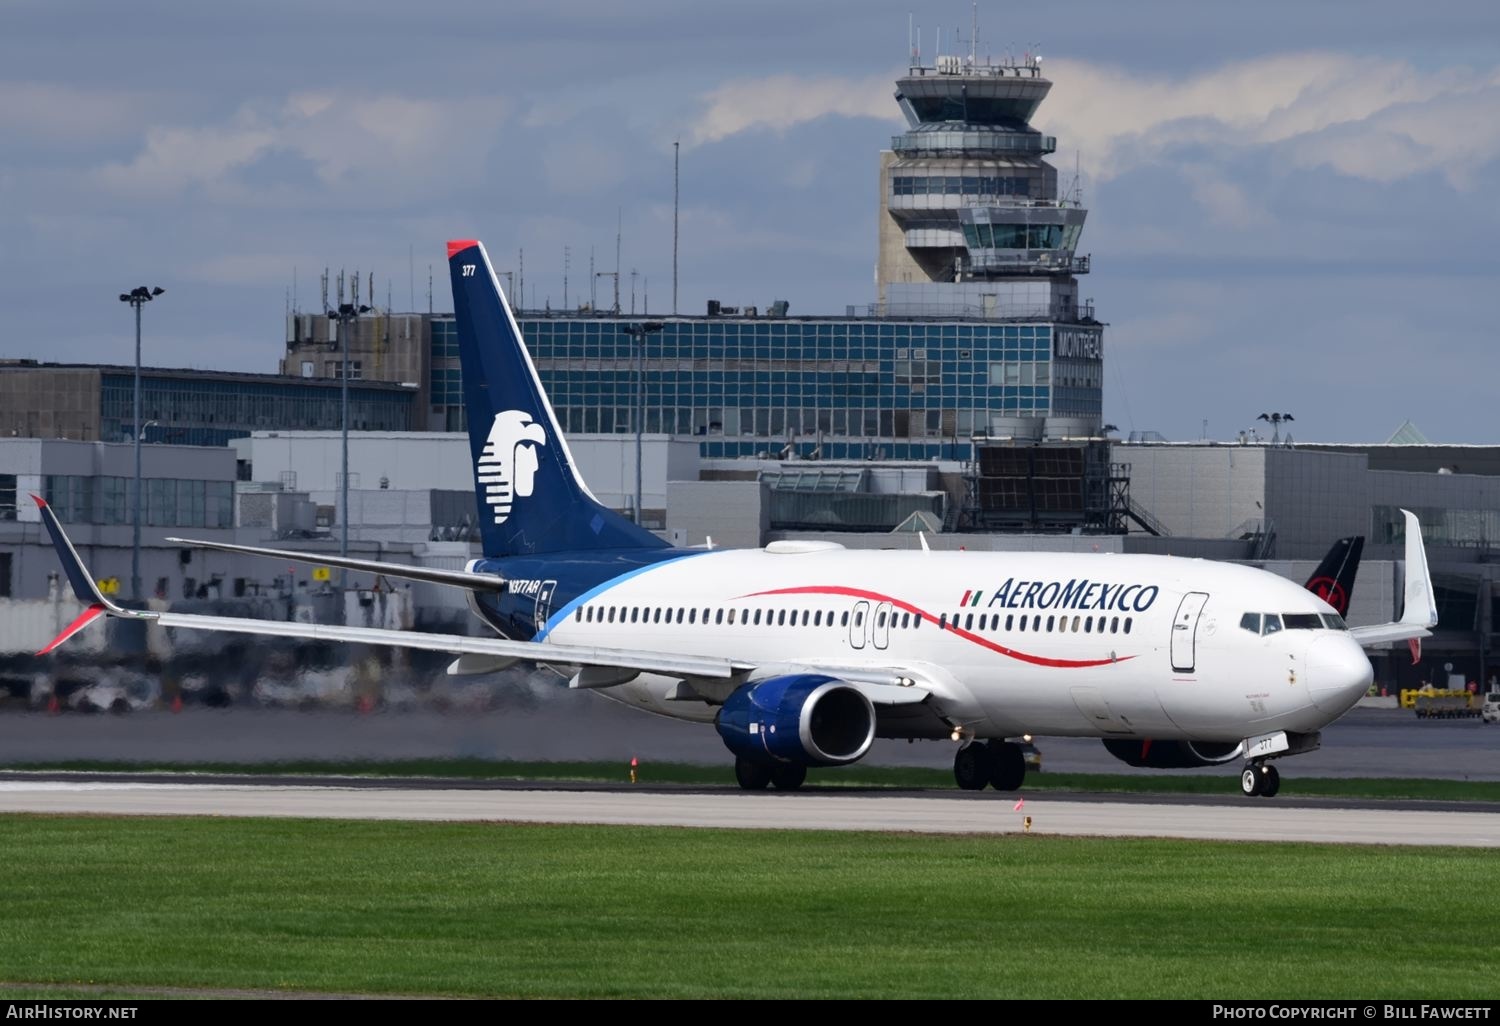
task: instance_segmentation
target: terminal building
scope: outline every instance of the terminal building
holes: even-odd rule
[[[341,422],[341,386],[335,369],[332,378],[304,379],[280,375],[142,367],[141,372],[142,441],[153,444],[221,447],[256,430],[340,428]],[[0,360],[0,436],[110,442],[131,441],[134,422],[134,368],[129,366],[48,364],[30,360]],[[352,373],[349,393],[351,429],[381,431],[404,430],[411,426],[417,390],[395,379],[355,381]]]

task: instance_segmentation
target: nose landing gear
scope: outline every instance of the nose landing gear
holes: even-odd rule
[[[1275,766],[1265,762],[1250,762],[1244,769],[1241,776],[1241,792],[1248,797],[1273,797],[1278,793],[1280,784],[1279,773]]]

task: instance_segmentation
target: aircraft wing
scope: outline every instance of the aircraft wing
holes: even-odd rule
[[[53,511],[40,497],[33,496],[76,597],[88,608],[39,654],[46,654],[101,616],[142,620],[168,627],[224,631],[235,633],[362,643],[460,654],[527,660],[554,665],[611,667],[685,678],[726,679],[753,669],[753,665],[713,657],[471,637],[420,632],[125,609],[110,601],[100,592]]]
[[[307,552],[247,546],[216,542],[169,537],[167,541],[195,547],[275,558],[285,561],[335,566],[346,569],[423,582],[455,586],[478,591],[505,591],[505,579],[495,575],[437,568],[418,567],[402,564]]]
[[[1439,618],[1418,518],[1411,511],[1402,510],[1405,518],[1405,578],[1403,611],[1399,620],[1385,624],[1351,628],[1350,633],[1363,647],[1398,641],[1420,639],[1430,635]]]

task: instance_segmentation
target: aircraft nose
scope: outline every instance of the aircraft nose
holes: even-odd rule
[[[1314,640],[1308,651],[1306,680],[1309,697],[1320,710],[1337,715],[1346,711],[1367,693],[1373,679],[1373,669],[1363,650],[1352,638],[1345,636],[1324,636]]]

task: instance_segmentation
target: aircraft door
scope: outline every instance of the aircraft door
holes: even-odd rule
[[[1201,612],[1209,596],[1199,591],[1185,594],[1180,603],[1173,622],[1170,648],[1172,667],[1175,672],[1193,672],[1195,668],[1196,635]]]
[[[856,603],[850,616],[849,623],[849,642],[851,647],[855,649],[863,649],[866,643],[867,621],[870,615],[870,602],[862,600]]]
[[[873,644],[875,648],[883,650],[888,646],[890,622],[893,616],[893,605],[889,602],[882,602],[877,606],[874,617],[873,630]]]
[[[534,619],[537,630],[542,629],[550,618],[553,595],[556,587],[556,580],[546,580],[541,583],[535,601]]]

